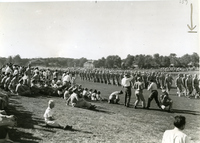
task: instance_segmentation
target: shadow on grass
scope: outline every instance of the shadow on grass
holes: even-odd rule
[[[35,143],[41,141],[42,139],[38,137],[36,137],[31,133],[34,132],[34,126],[39,124],[43,121],[40,119],[34,118],[32,117],[32,113],[28,111],[22,106],[21,105],[17,100],[19,99],[16,98],[15,97],[10,100],[10,105],[6,111],[8,115],[14,114],[17,118],[17,127],[14,128],[9,130],[9,133],[10,139],[16,142],[25,143],[29,142],[30,143]],[[25,130],[26,128],[26,132]]]
[[[66,129],[65,131],[79,132],[83,133],[92,134],[94,134],[92,132],[80,130],[81,129],[77,129],[71,128],[73,129]],[[40,126],[47,128],[43,130],[55,129],[54,128],[58,129],[63,130],[62,128],[54,127],[43,125]]]
[[[187,114],[196,115],[200,116],[200,112],[196,111],[187,110],[173,109],[174,113],[178,113]]]
[[[94,109],[96,110],[90,110],[93,111],[104,113],[109,114],[114,114],[114,112],[112,112],[104,110],[98,109]]]

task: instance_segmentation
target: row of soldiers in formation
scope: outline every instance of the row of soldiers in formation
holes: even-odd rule
[[[195,95],[199,93],[199,84],[200,80],[198,78],[197,74],[194,74],[193,78],[191,74],[178,74],[178,76],[173,77],[171,74],[162,72],[144,72],[136,71],[131,73],[133,77],[133,79],[131,82],[133,86],[139,76],[140,77],[144,83],[146,90],[150,82],[148,82],[152,79],[155,81],[159,89],[164,89],[169,93],[172,87],[172,85],[176,87],[177,89],[177,95],[180,96],[184,95],[190,97],[191,97],[193,92]],[[102,83],[106,84],[110,84],[120,86],[121,81],[122,77],[123,79],[124,71],[114,71],[104,70],[100,71],[96,70],[81,70],[83,71],[79,71],[80,77],[83,80],[87,80],[89,81]]]
[[[47,84],[50,84],[61,81],[66,83],[69,82],[73,84],[75,84],[76,77],[79,75],[81,79],[82,80],[86,80],[88,81],[114,85],[121,86],[121,79],[123,78],[124,74],[124,73],[131,72],[129,73],[133,75],[133,79],[131,82],[133,86],[139,76],[142,80],[145,86],[145,88],[147,88],[151,79],[155,81],[159,89],[164,89],[169,93],[173,83],[176,88],[177,88],[177,92],[178,96],[182,96],[183,94],[190,97],[194,92],[195,94],[199,93],[199,81],[197,74],[194,74],[193,78],[191,74],[180,74],[179,73],[177,77],[172,77],[172,75],[168,73],[160,72],[148,72],[132,71],[101,69],[95,69],[73,68],[69,68],[65,71],[57,70],[44,69],[40,69],[37,67],[32,68],[30,64],[26,67],[18,66],[19,65],[14,65],[10,63],[6,65],[1,68],[1,78],[0,76],[1,84],[6,87],[4,88],[7,89],[11,87],[11,86],[17,84],[20,76],[22,79],[27,78],[28,83],[29,87],[33,78],[35,83],[38,83],[42,81]],[[67,78],[63,78],[66,77],[67,75]],[[11,84],[7,84],[10,83],[11,81]],[[69,74],[70,71],[70,76]]]

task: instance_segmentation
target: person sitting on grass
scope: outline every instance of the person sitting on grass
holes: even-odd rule
[[[17,95],[26,96],[27,96],[31,95],[31,91],[29,87],[23,84],[23,79],[20,79],[19,82],[16,87],[16,91]]]
[[[88,99],[89,93],[88,88],[84,88],[82,95],[83,95],[83,98]]]
[[[17,121],[15,116],[13,115],[6,115],[6,112],[4,110],[0,110],[0,143],[12,142],[14,142],[9,139],[8,131],[8,127],[12,127],[17,126]]]
[[[122,90],[120,91],[116,91],[110,94],[109,97],[108,101],[109,105],[110,103],[115,104],[113,103],[120,104],[118,103],[120,100],[119,95],[124,93],[123,92]]]
[[[97,99],[96,94],[97,96],[97,90],[95,89],[91,95],[91,99],[92,101],[96,101]]]
[[[84,100],[85,99],[81,97],[79,92],[77,88],[75,88],[71,91],[73,92],[67,100],[66,102],[68,103],[65,105],[69,105],[71,102],[71,106],[74,107],[84,108],[94,110],[96,109],[96,106],[91,104],[91,103],[88,102]]]
[[[171,99],[166,91],[167,90],[162,90],[162,93],[164,94],[160,95],[160,101],[161,107],[164,111],[168,106],[168,111],[171,112],[172,111],[172,107],[173,103],[172,99]]]
[[[36,80],[34,79],[32,79],[31,84],[31,88],[30,86],[31,93],[35,95],[39,94],[41,90],[39,84],[36,84]]]
[[[98,90],[96,95],[97,101],[109,101],[101,96],[101,92],[99,91]]]
[[[163,143],[189,143],[189,139],[187,135],[181,131],[184,130],[186,122],[186,118],[185,117],[180,115],[181,116],[175,116],[174,120],[174,124],[175,128],[171,130],[166,130],[163,135],[162,142]]]
[[[60,128],[66,130],[71,130],[72,128],[73,127],[68,125],[64,126],[60,125],[54,118],[54,117],[53,113],[54,115],[54,110],[55,104],[53,100],[49,100],[47,109],[46,110],[43,116],[44,116],[44,118],[46,126],[51,127]]]

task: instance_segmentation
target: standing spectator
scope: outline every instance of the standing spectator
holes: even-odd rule
[[[140,101],[141,99],[142,103],[142,107],[145,108],[145,100],[143,94],[143,90],[145,87],[144,83],[141,81],[141,77],[138,77],[137,80],[137,82],[135,82],[134,86],[136,99],[135,104],[136,105],[134,106],[136,110],[138,104]]]
[[[163,143],[189,143],[189,140],[186,134],[181,131],[184,130],[186,122],[186,118],[183,116],[175,116],[174,124],[175,128],[171,130],[166,130],[163,135],[162,142]]]
[[[71,85],[72,81],[72,74],[68,72],[63,78],[63,82],[62,80],[64,86],[68,87],[69,86]]]
[[[152,91],[151,92],[149,96],[147,105],[147,109],[149,109],[151,101],[154,99],[156,102],[158,107],[161,108],[160,104],[158,100],[158,95],[157,86],[153,79],[151,79],[150,82],[151,82],[148,88],[148,90]]]
[[[130,77],[130,75],[126,73],[124,76],[124,77],[121,82],[122,87],[124,88],[125,98],[125,106],[128,107],[129,107],[131,96],[131,81],[133,78],[132,74]]]

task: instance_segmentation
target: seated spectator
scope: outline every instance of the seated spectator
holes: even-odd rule
[[[10,83],[12,79],[12,75],[10,73],[9,75],[6,79],[4,83],[4,89],[5,91],[9,91],[9,89],[8,88]]]
[[[41,92],[40,90],[41,94],[53,96],[53,94],[55,91],[54,90],[50,85],[49,81],[45,81],[43,85],[42,83],[40,89],[41,87]]]
[[[101,96],[101,92],[99,91],[97,91],[96,97],[97,101],[103,101],[104,100]]]
[[[4,85],[7,78],[9,78],[10,74],[11,73],[8,73],[4,75],[1,80],[1,88],[5,89],[4,88]]]
[[[7,108],[9,103],[9,99],[8,95],[1,92],[0,93],[0,110],[3,110]]]
[[[47,126],[51,127],[60,128],[66,130],[71,130],[72,128],[73,127],[68,125],[64,126],[60,125],[54,118],[54,110],[55,104],[53,100],[49,100],[47,109],[46,110],[44,114],[44,119]]]
[[[12,79],[8,87],[8,89],[9,89],[11,93],[15,93],[16,86],[19,80],[19,76],[17,72],[16,74],[14,74]]]
[[[90,110],[96,109],[96,106],[91,104],[91,103],[88,102],[83,99],[85,98],[81,98],[79,94],[79,92],[77,88],[75,88],[74,87],[73,92],[70,96],[67,101],[67,105],[69,105],[71,102],[72,107],[77,107],[81,108],[92,109]]]
[[[38,84],[36,84],[36,80],[34,79],[32,79],[31,84],[31,88],[30,86],[31,93],[35,95],[39,94],[40,90],[40,86],[39,88]]]
[[[160,101],[161,107],[164,111],[168,106],[168,110],[169,112],[172,111],[172,107],[173,103],[172,99],[171,99],[166,91],[167,90],[162,90],[162,93],[164,94],[160,95]]]
[[[120,100],[119,95],[124,93],[123,92],[122,90],[120,91],[116,91],[110,94],[108,101],[109,105],[110,103],[114,104],[115,102],[117,105]]]
[[[17,125],[16,117],[13,115],[6,115],[5,111],[0,110],[0,142],[4,143],[7,142],[14,142],[9,139],[8,131],[8,127],[12,127]]]
[[[89,92],[87,88],[85,88],[82,93],[83,98],[88,99],[90,93]]]
[[[27,96],[31,95],[31,91],[29,87],[28,86],[23,84],[23,79],[20,79],[19,82],[16,87],[16,92],[18,95]]]
[[[96,101],[97,99],[96,95],[97,97],[97,90],[96,89],[92,92],[91,96],[91,100]]]

